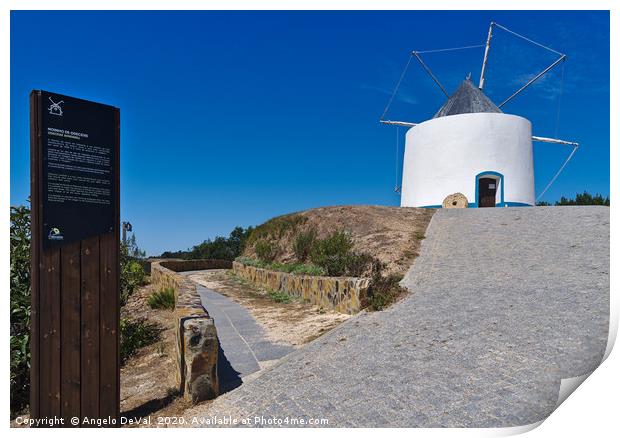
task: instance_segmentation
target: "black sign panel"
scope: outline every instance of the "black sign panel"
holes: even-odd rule
[[[67,96],[41,91],[40,133],[42,166],[42,238],[44,247],[53,247],[114,231],[117,226],[114,205],[118,189],[115,178],[117,162],[117,108]]]

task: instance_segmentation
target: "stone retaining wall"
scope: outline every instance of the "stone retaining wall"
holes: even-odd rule
[[[194,283],[176,272],[205,269],[214,269],[230,267],[231,262],[218,260],[169,261],[154,261],[151,265],[151,282],[157,288],[172,287],[175,292],[175,307],[174,314],[176,323],[177,351],[177,382],[184,398],[195,403],[205,400],[216,398],[219,394],[219,384],[217,372],[218,351],[219,343],[215,326],[213,320],[203,306]]]
[[[354,314],[366,306],[366,296],[370,281],[368,278],[344,277],[335,277],[300,275],[268,270],[247,265],[237,262],[233,262],[233,270],[240,277],[259,287],[275,291],[285,292],[291,295],[299,297],[312,303],[326,308],[333,309],[341,313]]]

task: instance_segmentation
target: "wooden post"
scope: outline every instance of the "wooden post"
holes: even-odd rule
[[[118,426],[120,402],[119,319],[120,315],[119,268],[120,114],[117,108],[42,91],[33,91],[30,96],[31,140],[31,258],[32,284],[31,341],[31,378],[30,409],[32,418],[43,420],[42,426],[50,425],[67,427],[93,425],[84,421],[103,419],[103,426]]]

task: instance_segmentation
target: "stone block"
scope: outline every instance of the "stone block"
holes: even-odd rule
[[[177,273],[177,271],[201,269],[218,269],[230,266],[230,262],[215,260],[199,260],[197,261],[177,261],[173,263],[169,261],[153,262],[151,268],[151,281],[157,287],[172,287],[175,291],[175,305],[174,316],[176,323],[177,382],[181,393],[186,400],[190,400],[195,403],[216,397],[219,393],[219,383],[217,373],[218,350],[219,344],[217,333],[213,320],[202,305],[202,301],[196,290],[195,284]]]
[[[219,395],[219,383],[217,373],[218,348],[219,344],[216,329],[212,318],[199,318],[186,319],[182,322],[183,328],[183,344],[184,348],[183,363],[185,368],[184,397],[195,403],[215,398]]]

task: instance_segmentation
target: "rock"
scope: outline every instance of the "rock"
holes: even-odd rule
[[[175,290],[175,307],[174,316],[176,324],[177,381],[181,393],[186,400],[190,400],[195,403],[214,398],[219,395],[219,385],[217,373],[217,367],[219,344],[216,328],[213,320],[202,305],[202,301],[196,290],[194,283],[175,272],[171,268],[182,270],[199,268],[208,269],[221,266],[220,261],[201,260],[193,261],[186,266],[180,261],[173,263],[169,261],[153,262],[151,266],[151,277],[152,283],[156,288],[171,287]],[[199,266],[194,262],[202,262]]]
[[[218,348],[219,344],[216,329],[212,318],[192,318],[182,321],[185,352],[183,358],[186,378],[184,392],[185,397],[190,399],[194,403],[215,398],[219,395],[219,385],[217,371]]]

